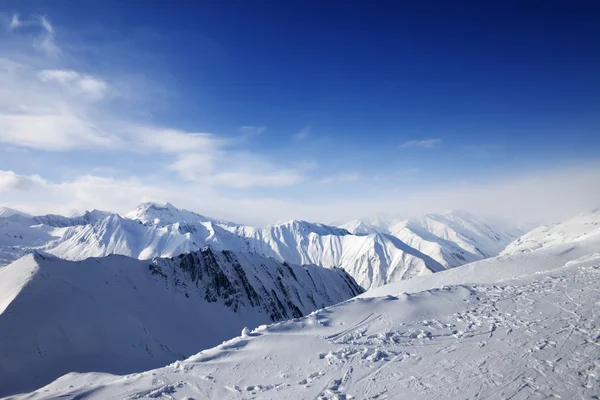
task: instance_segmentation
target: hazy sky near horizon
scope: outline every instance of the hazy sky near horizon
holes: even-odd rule
[[[143,201],[169,202],[207,215],[260,225],[293,218],[333,222],[379,214],[406,215],[460,208],[475,213],[527,221],[555,221],[600,205],[600,46],[600,4],[591,2],[241,2],[8,1],[0,8],[0,204],[33,213],[66,213],[93,208],[124,212]]]

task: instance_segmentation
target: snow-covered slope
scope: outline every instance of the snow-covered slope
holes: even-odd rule
[[[590,237],[600,235],[600,208],[591,212],[585,213],[563,222],[554,225],[539,227],[520,237],[509,245],[506,248],[501,254],[507,255],[531,251],[539,249],[550,248],[566,243],[575,243],[586,239]]]
[[[338,303],[359,294],[363,291],[344,270],[282,263],[250,253],[217,252],[208,249],[168,259],[144,261],[116,255],[75,262],[37,253],[30,254],[0,270],[0,395],[35,389],[70,371],[95,371],[126,373],[160,366],[195,353],[198,349],[210,347],[239,334],[242,328],[299,317],[319,308]]]
[[[382,232],[392,235],[412,247],[429,256],[447,268],[451,268],[498,255],[507,245],[523,233],[519,229],[500,221],[485,222],[464,211],[452,211],[447,213],[435,214],[426,214],[406,219],[391,219],[385,222],[380,218],[373,221],[355,220],[340,226],[356,234],[370,234],[376,232]]]
[[[571,399],[598,398],[600,394],[600,242],[597,236],[545,249],[490,259],[436,274],[384,286],[342,304],[315,312],[307,317],[260,328],[182,361],[152,371],[124,376],[95,373],[66,375],[37,392],[14,399],[45,399],[68,398],[106,399],[162,398],[178,399],[299,398],[338,399],[533,399],[554,398]]]

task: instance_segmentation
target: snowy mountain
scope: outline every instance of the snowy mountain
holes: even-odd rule
[[[208,399],[268,398],[369,399],[403,398],[408,399],[457,399],[476,398],[509,399],[558,398],[597,398],[600,393],[600,306],[600,235],[587,234],[583,237],[575,235],[551,246],[492,258],[438,273],[380,287],[339,305],[316,311],[306,317],[255,329],[214,348],[206,349],[187,359],[152,371],[121,376],[100,373],[68,374],[36,392],[13,399],[85,398],[90,399],[133,399],[137,398]]]
[[[45,251],[60,257],[73,260],[117,254],[142,259],[157,257],[171,257],[209,246],[216,250],[251,251],[283,261],[299,264],[314,264],[326,267],[341,267],[348,271],[361,286],[368,289],[399,280],[425,275],[497,255],[508,244],[522,234],[518,229],[498,223],[486,223],[465,212],[457,211],[441,214],[428,214],[404,220],[378,218],[371,221],[356,221],[337,227],[295,220],[263,228],[258,228],[206,217],[190,211],[178,209],[170,204],[143,203],[125,216],[94,210],[72,217],[49,215],[33,217],[13,212],[7,217],[0,216],[0,266],[5,265],[34,249]]]
[[[31,217],[31,215],[6,207],[0,207],[0,218],[7,218],[12,217],[17,215],[23,217]]]
[[[41,247],[59,238],[52,235],[53,228],[49,226],[40,225],[32,216],[18,211],[6,208],[0,208],[0,267],[6,265],[28,253],[33,249]]]
[[[0,232],[27,231],[16,247],[13,241],[0,242],[5,254],[2,260],[5,264],[34,249],[42,250],[66,259],[79,260],[89,257],[100,257],[112,254],[119,254],[141,259],[149,259],[155,257],[171,257],[209,246],[215,250],[252,251],[278,260],[299,264],[315,264],[330,268],[339,267],[346,269],[362,287],[368,288],[394,281],[441,271],[446,268],[429,256],[407,245],[397,238],[386,234],[355,235],[342,228],[296,220],[264,228],[257,228],[208,218],[190,211],[180,210],[169,204],[161,205],[144,203],[124,217],[114,214],[93,210],[80,216],[66,217],[51,215],[23,218],[19,220],[20,226],[0,227]]]
[[[355,220],[341,226],[351,232],[364,235],[376,232],[384,232],[397,238],[408,245],[429,256],[446,268],[451,268],[498,255],[505,247],[524,232],[503,222],[485,222],[464,211],[452,211],[447,213],[435,214],[426,214],[406,219],[391,219],[386,221],[379,218],[372,221]]]
[[[590,237],[600,235],[600,208],[591,212],[585,213],[563,222],[548,226],[539,227],[520,237],[509,245],[506,248],[501,254],[506,255],[532,251],[538,249],[551,248],[561,244],[577,242],[584,240]]]
[[[369,235],[356,235],[349,233],[346,229],[295,220],[262,229],[241,226],[234,233],[246,238],[250,250],[278,259],[300,264],[313,264],[329,267],[339,266],[349,272],[362,287],[369,288],[385,284],[394,281],[441,271],[445,268],[430,257],[412,248],[396,238],[386,234],[376,233]]]
[[[141,221],[145,225],[156,227],[165,227],[169,225],[180,223],[184,224],[189,223],[193,224],[198,222],[207,223],[209,222],[223,226],[232,227],[236,227],[236,224],[226,221],[209,218],[191,211],[176,208],[171,203],[159,204],[147,202],[141,204],[130,212],[124,215],[124,218]]]
[[[262,324],[300,317],[316,309],[338,303],[360,294],[362,290],[344,270],[282,263],[254,254],[206,249],[168,259],[163,258],[146,261],[115,255],[74,262],[35,252],[24,257],[0,270],[0,396],[37,388],[68,372],[102,371],[121,374],[153,368],[187,357],[202,348],[210,347],[236,335],[246,326],[252,328]]]

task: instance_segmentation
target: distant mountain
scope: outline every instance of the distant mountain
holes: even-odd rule
[[[445,268],[430,257],[389,235],[378,233],[367,235],[355,235],[341,228],[295,220],[262,229],[240,227],[235,232],[246,239],[250,250],[281,260],[302,264],[315,264],[327,267],[339,266],[347,271],[365,288],[379,286],[390,282],[441,271]]]
[[[145,225],[159,228],[178,223],[195,223],[199,222],[206,223],[210,222],[216,224],[234,227],[238,225],[227,221],[209,218],[194,212],[177,208],[170,203],[160,204],[148,202],[141,204],[130,212],[124,215],[124,218],[128,219],[141,221]]]
[[[356,234],[371,234],[375,232],[383,232],[393,236],[410,246],[431,257],[446,268],[451,268],[498,255],[505,247],[523,233],[519,229],[500,222],[485,222],[464,211],[452,211],[447,213],[435,214],[426,214],[406,219],[397,219],[369,221],[356,220],[340,226]]]
[[[521,233],[516,230],[508,230],[486,224],[463,212],[432,214],[406,220],[355,221],[340,227],[294,220],[264,228],[258,228],[210,218],[190,211],[178,209],[170,204],[143,203],[125,216],[95,210],[73,217],[54,215],[37,216],[13,215],[7,218],[0,217],[0,263],[5,265],[34,249],[42,250],[66,259],[79,260],[89,257],[100,257],[112,254],[120,254],[141,259],[176,256],[209,246],[215,250],[252,251],[277,260],[300,264],[314,264],[326,267],[341,267],[350,273],[362,287],[367,289],[395,281],[428,274],[496,255]]]
[[[40,248],[59,238],[51,235],[55,228],[49,226],[41,225],[30,215],[14,210],[6,208],[0,208],[0,267],[6,265],[32,251],[31,249]]]
[[[37,388],[67,372],[99,371],[117,373],[126,373],[160,366],[193,354],[199,349],[214,346],[231,337],[238,335],[244,326],[252,328],[259,325],[303,316],[314,310],[344,301],[359,294],[363,291],[344,270],[282,263],[256,254],[206,249],[170,258],[161,258],[145,261],[115,255],[76,262],[63,260],[50,255],[34,252],[0,269],[0,396]]]
[[[503,255],[508,255],[528,252],[540,249],[546,249],[551,248],[568,243],[576,243],[594,237],[600,238],[600,208],[590,212],[581,214],[564,222],[537,228],[523,235],[507,246],[501,253]]]
[[[29,214],[16,210],[6,207],[0,207],[0,218],[7,218],[15,216],[15,215],[23,217],[32,217]]]
[[[180,210],[169,204],[144,203],[123,217],[115,214],[94,210],[79,216],[67,217],[52,215],[11,218],[4,228],[0,224],[0,233],[25,232],[22,238],[0,241],[4,256],[2,262],[6,264],[34,249],[42,250],[63,258],[73,260],[119,254],[141,259],[149,259],[155,257],[170,257],[198,250],[208,246],[216,250],[251,251],[283,261],[300,264],[313,264],[329,267],[341,267],[347,270],[361,286],[368,288],[393,281],[436,272],[445,268],[430,257],[389,235],[378,233],[370,235],[355,235],[342,228],[303,221],[293,221],[264,228],[257,228],[209,218],[186,210]]]

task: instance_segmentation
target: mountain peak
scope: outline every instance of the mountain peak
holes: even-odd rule
[[[164,203],[147,202],[139,204],[135,209],[124,216],[124,218],[138,220],[147,225],[158,227],[169,225],[180,222],[206,222],[210,219],[199,214],[186,210],[177,208],[172,204],[168,202]]]
[[[0,218],[8,218],[16,215],[29,218],[32,217],[31,215],[11,208],[5,207],[0,207]]]

